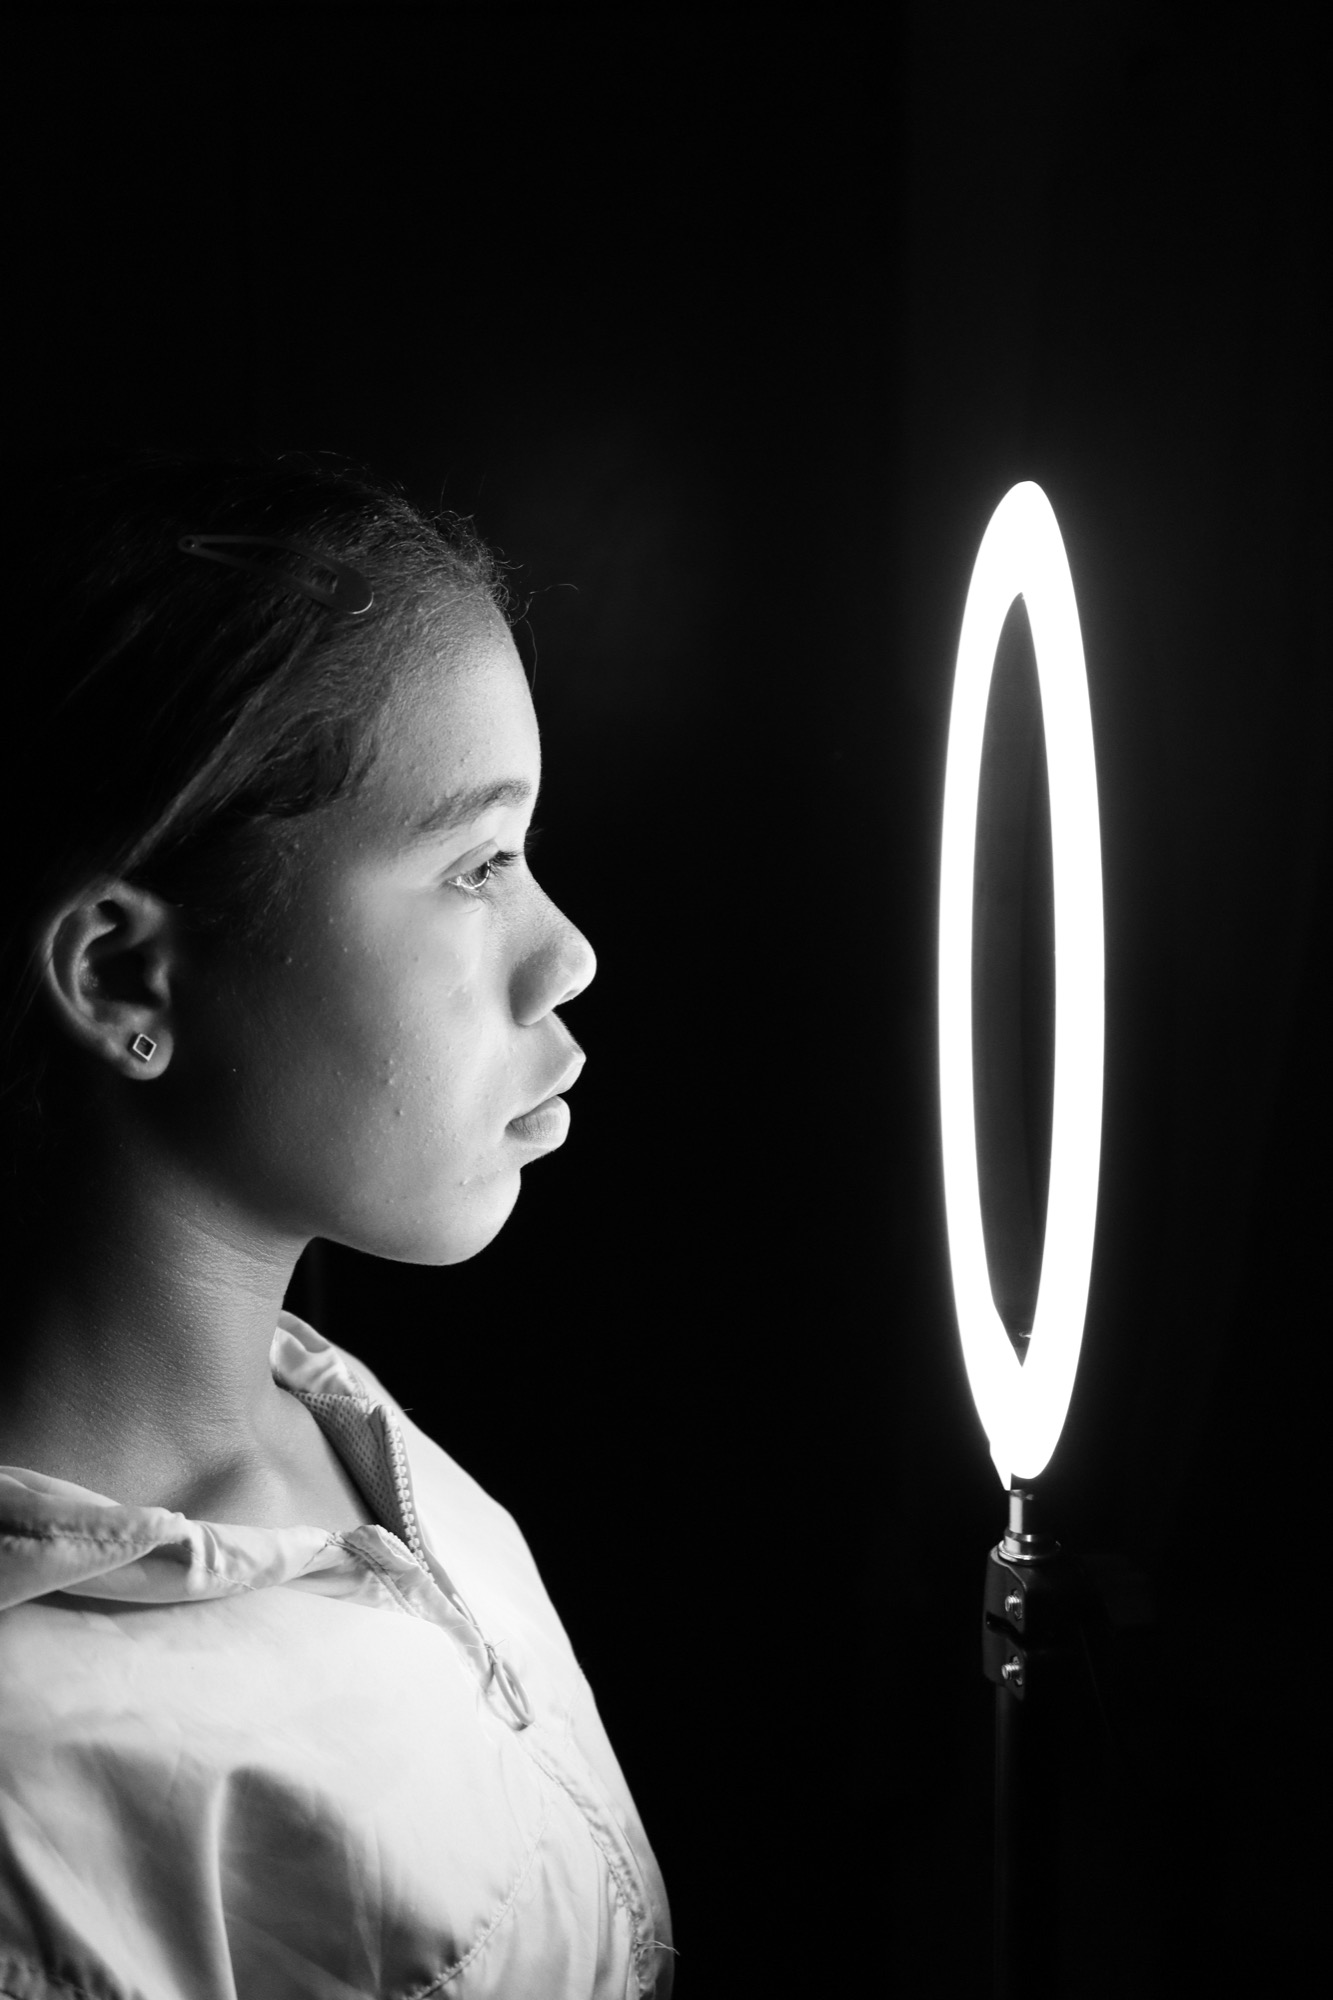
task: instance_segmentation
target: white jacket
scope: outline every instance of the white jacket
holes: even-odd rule
[[[514,1520],[409,1420],[366,1370],[286,1313],[272,1343],[273,1375],[310,1407],[384,1527],[271,1531],[197,1522],[163,1509],[126,1506],[27,1470],[0,1469],[0,1845],[0,1993],[24,2000],[596,2000],[670,1994],[672,1958],[664,1886],[587,1684]]]

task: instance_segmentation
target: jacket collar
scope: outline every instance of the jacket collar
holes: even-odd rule
[[[346,1540],[318,1527],[265,1529],[197,1521],[166,1508],[125,1505],[108,1497],[30,1469],[0,1466],[0,1609],[57,1591],[137,1602],[161,1603],[219,1597],[278,1585],[351,1561]],[[329,1342],[293,1315],[282,1313],[272,1341],[271,1364],[275,1380],[306,1403],[345,1459],[359,1429],[366,1447],[356,1453],[355,1475],[363,1482],[366,1468],[385,1458],[387,1429],[374,1421],[382,1407],[345,1358]],[[411,1500],[404,1467],[402,1485],[406,1511],[390,1476],[383,1496],[367,1495],[377,1504],[393,1496],[394,1512],[380,1506],[394,1533],[364,1529],[395,1556],[395,1541],[405,1543]]]

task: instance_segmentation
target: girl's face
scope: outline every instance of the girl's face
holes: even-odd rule
[[[199,1032],[183,1016],[174,1059],[194,1130],[221,1164],[228,1196],[269,1230],[324,1237],[385,1258],[446,1265],[472,1256],[495,1236],[516,1203],[521,1169],[564,1140],[570,1114],[557,1094],[574,1081],[585,1058],[554,1010],[587,986],[596,968],[590,945],[542,892],[522,858],[541,773],[538,728],[524,673],[510,636],[494,613],[457,609],[424,671],[395,693],[377,729],[378,759],[363,792],[300,827],[300,893],[281,949],[186,990]]]

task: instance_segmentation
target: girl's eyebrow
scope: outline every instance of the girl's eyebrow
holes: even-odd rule
[[[516,806],[524,804],[532,795],[533,788],[526,779],[509,778],[486,785],[474,786],[445,797],[422,817],[410,823],[408,830],[409,844],[416,844],[466,825],[497,806]]]

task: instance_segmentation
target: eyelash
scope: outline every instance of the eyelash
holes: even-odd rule
[[[539,836],[540,828],[529,828],[524,849],[520,851],[500,851],[460,875],[446,879],[446,884],[475,899],[483,899],[496,870],[507,870],[529,856]],[[475,886],[470,885],[467,878],[479,874],[483,869],[487,871],[483,881]]]

